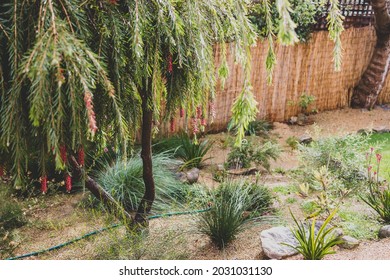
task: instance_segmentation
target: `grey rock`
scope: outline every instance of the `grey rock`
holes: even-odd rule
[[[217,167],[217,171],[224,171],[225,169],[224,165],[222,164],[218,164]]]
[[[292,125],[295,125],[297,123],[298,117],[294,116],[289,119],[289,123]]]
[[[390,131],[390,129],[383,126],[375,128],[372,130],[374,133],[389,133]]]
[[[386,238],[390,237],[390,225],[386,225],[384,226],[380,229],[378,234],[379,238]]]
[[[187,177],[186,173],[182,172],[176,172],[178,173],[174,173],[176,179],[183,183],[187,181]]]
[[[333,234],[337,237],[342,237],[344,234],[343,230],[339,228],[335,228],[333,231]]]
[[[283,244],[284,243],[289,244],[293,246],[297,246],[298,242],[295,238],[290,229],[286,227],[275,227],[270,229],[262,231],[260,234],[260,238],[263,251],[266,256],[271,259],[282,259],[287,257],[292,256],[298,253],[295,249]]]
[[[310,144],[313,140],[313,138],[311,136],[307,135],[301,135],[303,136],[299,137],[299,143],[302,144]]]
[[[342,236],[341,239],[344,242],[339,245],[339,246],[345,249],[353,249],[359,246],[360,241],[350,236]]]
[[[197,182],[199,177],[200,170],[197,168],[193,168],[189,170],[186,174],[187,179],[188,183],[192,184]]]

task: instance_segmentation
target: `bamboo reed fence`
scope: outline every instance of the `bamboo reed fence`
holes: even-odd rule
[[[375,31],[373,26],[346,29],[342,35],[343,56],[341,72],[334,71],[333,56],[334,43],[329,39],[328,31],[318,31],[312,34],[312,37],[308,43],[303,43],[288,47],[277,45],[275,50],[277,58],[277,64],[274,70],[272,85],[267,83],[267,75],[265,67],[265,61],[268,49],[267,41],[259,41],[252,49],[252,72],[251,77],[253,89],[258,105],[258,119],[266,119],[270,121],[287,121],[291,116],[295,116],[301,111],[297,104],[301,95],[305,93],[316,97],[316,99],[309,109],[315,109],[322,111],[348,107],[353,90],[370,60],[376,41]],[[229,76],[223,89],[219,84],[216,96],[216,117],[213,123],[207,126],[207,131],[218,131],[225,130],[231,117],[231,108],[235,99],[242,90],[243,82],[243,72],[240,65],[235,63],[234,48],[228,48],[227,57],[229,69]],[[379,103],[390,103],[390,79],[388,78],[379,99]],[[176,118],[175,131],[185,128],[186,119]],[[215,58],[217,67],[220,63],[220,54],[219,49],[217,45]],[[169,124],[165,124],[160,131],[169,133]]]

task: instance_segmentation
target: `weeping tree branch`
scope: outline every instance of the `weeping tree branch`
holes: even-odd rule
[[[100,201],[112,211],[118,215],[118,218],[123,219],[126,225],[133,225],[133,217],[125,210],[119,204],[114,198],[95,181],[87,175],[84,176],[84,171],[82,167],[78,163],[74,156],[71,156],[69,161],[73,169],[74,175],[78,178],[85,178],[85,187]]]

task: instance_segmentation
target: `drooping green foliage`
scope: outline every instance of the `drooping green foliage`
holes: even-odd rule
[[[74,154],[91,139],[99,144],[93,148],[105,147],[107,143],[114,144],[126,155],[126,143],[135,133],[139,123],[141,96],[146,97],[148,106],[154,113],[154,123],[165,121],[179,108],[184,108],[188,117],[199,123],[201,118],[206,120],[209,102],[214,100],[216,80],[213,47],[218,42],[226,51],[226,42],[231,41],[235,50],[237,62],[241,63],[249,77],[249,48],[255,41],[255,35],[248,19],[246,1],[215,0],[211,1],[162,0],[158,1],[135,0],[111,1],[51,0],[39,2],[30,0],[15,1],[7,0],[0,5],[1,127],[0,135],[3,160],[11,159],[13,172],[16,176],[15,185],[22,186],[31,152],[39,151],[39,165],[43,176],[46,172],[45,166],[49,157],[55,157],[57,169],[68,170],[64,149],[68,154]],[[245,119],[250,119],[254,111],[240,111]],[[221,79],[227,77],[222,68],[219,75]],[[251,92],[246,91],[246,95],[251,96]]]
[[[97,0],[49,0],[45,1],[25,0],[3,0],[0,5],[0,155],[2,162],[8,162],[14,175],[16,186],[22,187],[29,160],[37,160],[42,177],[46,175],[46,165],[50,158],[55,158],[56,168],[68,172],[67,156],[74,154],[81,149],[101,149],[109,143],[114,145],[125,157],[128,142],[135,138],[140,121],[141,99],[147,99],[147,109],[154,111],[155,131],[160,123],[173,117],[177,109],[183,108],[195,131],[201,120],[209,118],[207,110],[215,98],[216,72],[222,83],[229,73],[225,57],[228,47],[234,48],[237,62],[241,64],[245,73],[243,90],[233,105],[233,122],[237,129],[238,136],[236,144],[239,146],[250,121],[254,120],[257,113],[256,101],[253,96],[250,80],[250,46],[255,43],[256,35],[248,18],[248,0]],[[279,42],[288,45],[297,41],[290,1],[279,0],[275,3],[279,14],[277,29],[271,30],[271,10],[269,1],[264,1],[267,7],[266,17],[270,50],[266,62],[267,68],[271,74],[275,61],[273,46],[273,34],[277,34]],[[217,43],[221,46],[222,63],[218,70],[214,67],[214,47]],[[339,36],[338,24],[329,24],[336,31],[335,38]]]

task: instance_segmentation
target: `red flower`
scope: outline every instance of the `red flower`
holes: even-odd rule
[[[67,154],[66,147],[65,145],[61,145],[60,148],[60,155],[63,163],[66,164],[67,162]]]
[[[195,134],[199,133],[198,120],[198,119],[194,117],[192,119],[192,126],[193,134],[197,135]]]
[[[46,175],[42,177],[41,178],[41,190],[42,194],[46,194],[47,192],[47,177]]]
[[[65,179],[65,185],[67,193],[71,193],[70,192],[72,188],[72,180],[70,175],[68,174],[66,174]]]
[[[381,154],[377,153],[376,156],[378,164],[379,162],[380,164],[380,162],[382,158]]]
[[[196,116],[199,120],[202,116],[202,110],[201,106],[198,106],[196,109]]]
[[[94,136],[98,128],[96,124],[96,118],[92,102],[92,96],[91,92],[88,91],[84,93],[84,100],[87,111],[88,120],[89,124],[89,129],[92,135],[93,136]]]
[[[172,56],[169,52],[169,54],[167,58],[168,68],[167,70],[169,74],[171,74],[173,70],[173,67]]]
[[[184,117],[184,108],[181,107],[180,110],[180,118]]]
[[[85,160],[85,155],[84,150],[82,146],[81,145],[78,151],[78,162],[80,166],[84,166]]]
[[[207,124],[207,122],[205,118],[202,118],[201,121],[201,126],[204,126],[204,128]]]

